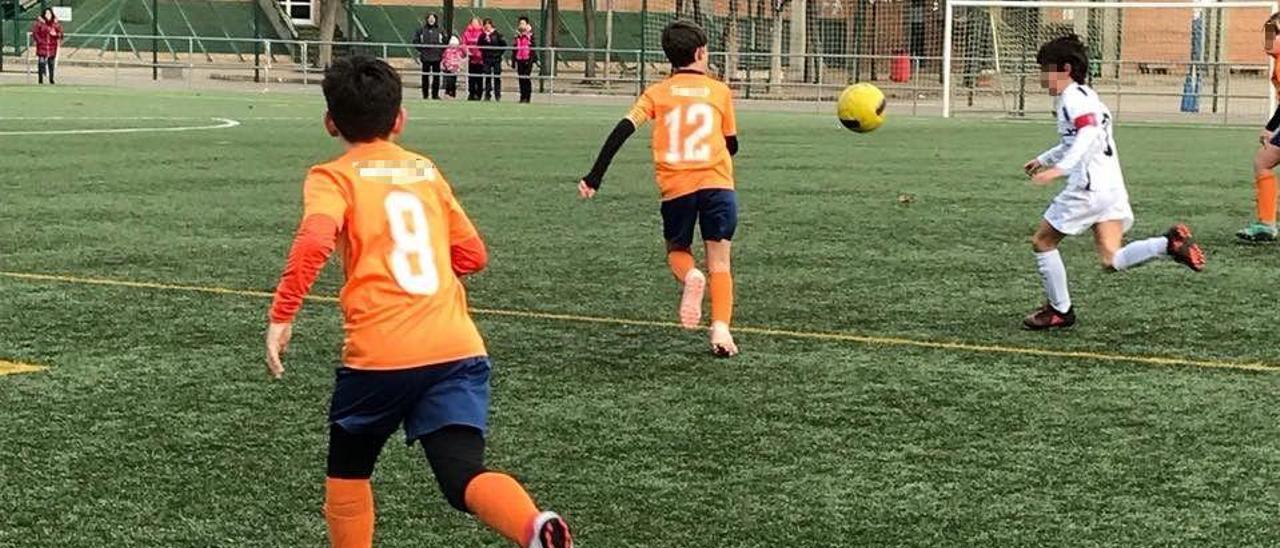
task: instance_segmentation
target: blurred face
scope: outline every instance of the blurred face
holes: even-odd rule
[[[471,21],[470,26],[475,27],[481,27],[481,20],[478,18],[473,18]]]
[[[484,28],[485,32],[489,33],[493,32],[495,26],[491,23],[485,23]]]
[[[50,9],[45,9],[42,13],[43,18],[48,21],[52,21],[55,19],[54,12]]]
[[[1040,84],[1042,88],[1048,91],[1051,96],[1059,96],[1063,90],[1073,82],[1070,73],[1071,68],[1070,64],[1066,64],[1060,69],[1053,65],[1042,65],[1040,72]]]
[[[437,24],[437,17],[433,14],[431,14],[427,16],[426,21],[429,25],[433,25]]]
[[[1274,57],[1280,54],[1280,32],[1273,30],[1268,30],[1267,43],[1266,42],[1267,47],[1265,51],[1267,54]]]
[[[523,32],[529,30],[529,24],[527,20],[520,19],[518,26],[518,29]]]

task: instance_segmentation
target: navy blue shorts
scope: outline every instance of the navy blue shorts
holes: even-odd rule
[[[447,363],[402,370],[378,371],[339,368],[336,373],[336,381],[330,405],[329,420],[351,433],[389,436],[403,423],[407,443],[450,425],[463,425],[475,427],[483,433],[486,429],[490,395],[490,363],[487,357],[475,357]]]
[[[680,248],[689,248],[692,244],[695,223],[700,225],[703,241],[733,240],[738,220],[736,191],[726,189],[704,189],[690,194],[662,202],[661,206],[664,240]]]
[[[1270,140],[1270,144],[1274,146],[1280,147],[1280,131],[1275,131]]]

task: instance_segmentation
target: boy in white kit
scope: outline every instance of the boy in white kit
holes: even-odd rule
[[[1065,268],[1057,247],[1063,238],[1092,229],[1096,248],[1103,266],[1109,271],[1122,271],[1161,257],[1168,257],[1198,272],[1204,269],[1205,258],[1187,226],[1177,223],[1162,236],[1133,242],[1122,247],[1123,237],[1134,222],[1113,136],[1111,113],[1092,89],[1084,84],[1089,64],[1086,48],[1077,36],[1071,35],[1055,39],[1043,45],[1037,53],[1037,61],[1041,68],[1040,84],[1055,98],[1055,113],[1061,143],[1023,165],[1036,184],[1046,185],[1063,176],[1069,177],[1066,186],[1048,207],[1032,241],[1047,300],[1046,304],[1026,317],[1023,322],[1025,329],[1040,330],[1071,327],[1076,321],[1068,290]]]

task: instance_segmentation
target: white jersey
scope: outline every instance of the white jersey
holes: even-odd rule
[[[1098,192],[1111,192],[1124,190],[1124,181],[1112,130],[1112,118],[1108,107],[1102,103],[1096,92],[1087,86],[1072,82],[1055,100],[1055,115],[1061,143],[1037,157],[1043,165],[1056,167],[1064,171],[1068,177],[1067,189],[1080,189]]]

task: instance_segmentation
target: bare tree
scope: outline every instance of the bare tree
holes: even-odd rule
[[[593,78],[596,76],[595,53],[593,50],[596,46],[596,20],[595,0],[583,0],[583,13],[585,28],[585,43],[584,47],[587,48],[586,56],[585,75],[586,78]]]
[[[559,0],[547,0],[546,6],[547,12],[547,22],[542,43],[546,47],[553,48],[558,46],[558,38],[561,21],[560,19],[561,15],[559,5]]]
[[[442,30],[450,36],[454,34],[454,29],[453,24],[455,12],[455,4],[454,0],[443,0]]]
[[[724,77],[726,81],[733,80],[736,76],[738,61],[739,49],[738,8],[739,0],[729,0],[728,16],[728,20],[725,25],[723,34],[724,40],[724,47],[726,54]]]
[[[318,56],[318,62],[321,67],[328,67],[332,60],[332,54],[333,48],[332,43],[334,39],[339,9],[344,0],[320,0],[320,16],[318,21],[320,46]]]
[[[775,84],[782,83],[782,55],[784,12],[789,0],[771,0],[773,18],[771,32],[770,57],[770,69],[769,82]]]
[[[807,0],[806,5],[806,15],[805,19],[807,44],[806,42],[806,50],[810,55],[806,57],[806,82],[819,83],[821,79],[820,75],[823,69],[823,43],[820,36],[819,19],[819,6],[817,0]]]

